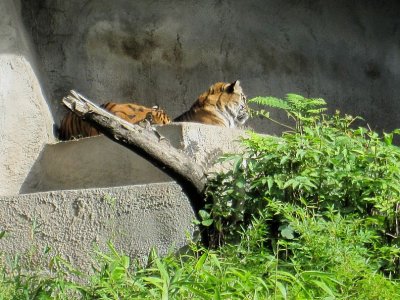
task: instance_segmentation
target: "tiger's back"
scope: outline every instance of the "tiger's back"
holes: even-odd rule
[[[189,110],[174,119],[174,122],[195,122],[212,125],[216,125],[230,128],[234,128],[243,125],[249,117],[246,95],[245,96],[238,80],[232,83],[218,82],[214,84],[205,92],[199,96],[199,97]]]
[[[155,124],[162,125],[170,123],[171,121],[168,115],[163,110],[156,107],[149,108],[144,106],[133,103],[117,104],[119,103],[108,102],[108,103],[101,105],[101,107],[113,114],[130,123],[135,124],[139,123],[143,121],[148,121],[151,125]],[[61,123],[59,133],[59,138],[62,140],[67,140],[98,135],[101,134],[98,130],[71,111],[66,114]]]

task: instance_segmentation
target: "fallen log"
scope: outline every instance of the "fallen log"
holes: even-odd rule
[[[206,182],[206,177],[205,172],[202,167],[194,162],[191,158],[181,151],[173,147],[168,140],[160,136],[156,130],[150,126],[142,127],[128,122],[119,118],[98,106],[91,101],[72,89],[69,95],[62,99],[63,104],[108,137],[114,141],[135,152],[166,173],[176,181],[182,188],[190,200],[192,205],[196,211],[204,204],[204,193]]]

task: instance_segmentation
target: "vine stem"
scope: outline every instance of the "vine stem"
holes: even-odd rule
[[[289,126],[278,121],[266,116],[263,116],[272,122],[279,125],[289,129],[293,131],[296,130],[293,127]]]

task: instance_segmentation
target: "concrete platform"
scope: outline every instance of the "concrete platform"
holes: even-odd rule
[[[170,250],[177,250],[186,245],[188,236],[193,236],[194,228],[192,222],[195,218],[190,202],[176,183],[168,182],[122,187],[46,192],[7,197],[0,197],[1,206],[0,213],[0,231],[6,231],[5,235],[0,241],[0,252],[3,257],[15,255],[19,253],[29,257],[40,266],[48,268],[48,261],[44,253],[47,246],[52,249],[50,255],[59,254],[74,265],[86,271],[91,271],[93,250],[98,246],[103,250],[107,250],[107,242],[112,241],[118,249],[133,258],[145,261],[152,247],[156,248],[161,255],[166,254]]]

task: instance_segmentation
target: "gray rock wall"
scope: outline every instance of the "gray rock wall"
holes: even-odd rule
[[[107,242],[112,241],[118,250],[134,259],[144,262],[153,247],[157,249],[160,255],[165,255],[168,251],[177,250],[187,245],[187,237],[193,235],[195,229],[192,222],[195,216],[189,201],[175,182],[110,188],[61,191],[20,195],[9,197],[0,197],[0,231],[6,231],[4,236],[0,241],[0,256],[2,260],[9,259],[18,254],[25,254],[22,259],[29,258],[38,268],[49,269],[49,257],[59,254],[74,266],[86,272],[93,271],[92,266],[94,251],[98,246],[102,251],[107,251]],[[51,250],[47,259],[45,253],[48,246]]]
[[[53,140],[52,126],[53,122],[51,114],[42,92],[36,72],[35,56],[30,41],[30,37],[26,33],[22,24],[19,1],[9,0],[1,0],[0,5],[0,195],[13,195],[18,194],[20,188],[45,143]]]
[[[71,88],[77,89],[87,96],[100,102],[111,99],[119,101],[131,99],[150,105],[158,104],[165,108],[172,116],[176,116],[189,107],[199,94],[215,81],[241,79],[245,91],[249,97],[264,95],[283,96],[290,91],[308,96],[325,98],[333,109],[338,108],[345,112],[364,116],[371,126],[387,130],[399,126],[400,114],[393,113],[399,109],[400,79],[400,3],[396,1],[322,1],[265,0],[241,1],[215,0],[195,1],[103,0],[37,1],[23,0],[23,16],[33,38],[39,55],[47,92],[56,121],[60,120],[63,110],[59,100]],[[251,123],[256,129],[270,133],[278,131],[275,125],[255,120]]]

